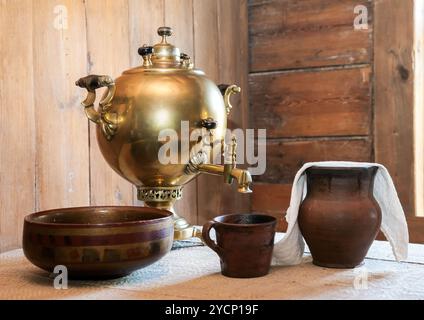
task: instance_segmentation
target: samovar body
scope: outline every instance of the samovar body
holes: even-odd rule
[[[139,199],[149,206],[167,209],[173,211],[173,203],[182,197],[183,186],[201,172],[222,175],[226,183],[231,183],[233,179],[238,180],[240,192],[250,192],[249,185],[252,179],[247,171],[236,168],[235,153],[235,141],[225,149],[224,141],[227,125],[227,116],[231,109],[230,95],[241,91],[236,85],[217,85],[206,77],[202,71],[194,68],[189,57],[167,42],[167,38],[173,34],[169,27],[160,27],[158,33],[162,38],[161,42],[152,47],[144,46],[138,50],[143,59],[141,66],[125,71],[115,80],[108,76],[91,75],[78,80],[76,84],[87,89],[88,95],[83,104],[87,117],[97,124],[97,138],[100,149],[108,164],[121,176],[137,187]],[[183,239],[196,235],[196,231],[183,219],[177,216],[174,211],[175,227],[175,239]],[[213,164],[214,148],[217,144],[223,151],[228,150],[224,165]],[[93,106],[96,99],[96,90],[102,87],[107,87],[97,109]]]

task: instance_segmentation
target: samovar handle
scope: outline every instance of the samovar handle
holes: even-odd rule
[[[116,132],[118,123],[118,117],[113,113],[108,113],[113,98],[116,90],[114,81],[110,76],[104,75],[90,75],[76,80],[76,85],[87,90],[88,94],[86,98],[82,103],[86,115],[88,119],[101,126],[103,132],[108,140],[110,140]],[[96,90],[103,87],[107,87],[107,91],[103,99],[99,103],[99,112],[94,107],[94,103],[96,99]]]
[[[230,101],[231,95],[242,92],[241,91],[241,88],[236,85],[221,84],[217,86],[220,90],[224,98],[224,103],[226,108],[227,114],[227,115],[231,112],[232,106]]]

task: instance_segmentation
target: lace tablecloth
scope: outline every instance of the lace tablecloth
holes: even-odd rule
[[[45,272],[35,267],[26,260],[21,249],[7,252],[0,255],[0,299],[424,299],[424,245],[409,245],[409,261],[400,263],[393,261],[390,245],[386,242],[375,241],[363,265],[354,269],[330,269],[314,266],[309,255],[305,255],[303,263],[297,266],[287,267],[272,267],[270,274],[264,277],[251,279],[234,279],[225,277],[220,274],[219,260],[215,253],[207,247],[200,246],[173,250],[161,260],[124,278],[107,281],[69,281],[67,290],[58,290],[53,288],[53,279]]]

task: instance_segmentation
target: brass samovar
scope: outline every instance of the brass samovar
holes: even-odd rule
[[[147,206],[166,209],[174,212],[175,239],[179,240],[198,236],[198,232],[184,219],[176,215],[172,205],[181,198],[184,185],[201,173],[206,173],[223,176],[225,183],[231,184],[233,179],[237,180],[239,192],[246,193],[251,192],[249,186],[252,181],[249,172],[236,167],[236,142],[233,138],[231,143],[225,144],[224,140],[227,126],[227,117],[231,109],[230,96],[241,91],[236,85],[217,85],[205,76],[203,71],[195,69],[189,57],[167,41],[167,37],[172,36],[172,29],[168,27],[160,27],[157,32],[162,38],[161,42],[152,47],[144,46],[139,49],[143,62],[141,66],[126,71],[114,81],[110,76],[91,75],[80,79],[75,84],[88,90],[88,96],[82,104],[89,119],[97,124],[97,138],[100,149],[108,164],[121,176],[136,186],[138,191],[138,199],[144,202]],[[179,133],[177,140],[180,162],[164,164],[157,157],[166,142],[158,138],[163,130]],[[182,121],[188,121],[188,134],[195,130],[205,132],[209,138],[190,141],[189,136],[182,133]],[[212,164],[213,148],[218,142],[221,146],[221,153],[226,154],[224,164]],[[96,111],[94,105],[96,98],[96,89],[107,87]],[[184,147],[189,155],[184,156]]]

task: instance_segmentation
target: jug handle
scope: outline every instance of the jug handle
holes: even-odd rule
[[[89,120],[97,124],[101,125],[102,130],[109,141],[116,132],[118,123],[116,115],[107,113],[108,109],[115,94],[116,89],[114,81],[110,76],[104,75],[90,75],[76,80],[76,85],[87,90],[88,94],[86,98],[82,103],[85,113]],[[107,87],[107,91],[104,98],[99,103],[99,112],[93,107],[96,99],[96,90],[103,87]]]
[[[224,102],[226,109],[227,114],[228,116],[231,111],[231,110],[233,107],[231,103],[230,99],[233,94],[239,93],[241,92],[241,88],[236,85],[219,84],[218,87],[220,90],[224,98]]]
[[[217,222],[211,221],[209,221],[205,223],[202,228],[202,238],[204,242],[207,246],[213,250],[221,257],[222,253],[222,249],[210,238],[210,230],[215,227],[216,223]]]

